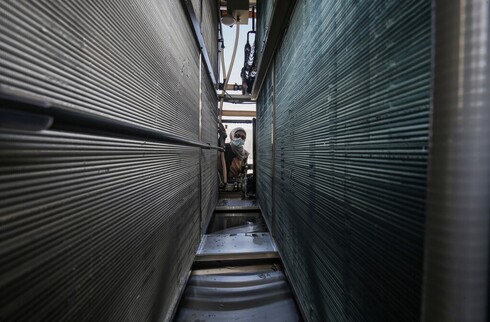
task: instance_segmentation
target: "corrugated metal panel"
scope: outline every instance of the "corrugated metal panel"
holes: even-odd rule
[[[190,0],[193,8],[196,20],[200,27],[206,49],[210,58],[211,67],[215,75],[217,74],[218,66],[218,22],[218,0]]]
[[[0,132],[1,159],[0,164],[0,214],[2,230],[0,243],[1,279],[1,319],[7,321],[32,319],[41,320],[152,320],[168,313],[173,295],[184,282],[199,240],[199,218],[198,187],[192,179],[199,170],[196,148],[170,146],[161,144],[55,132],[34,134]]]
[[[269,224],[272,225],[272,184],[273,162],[272,144],[273,130],[272,126],[273,122],[273,104],[272,99],[273,95],[272,76],[272,69],[270,69],[257,102],[257,122],[256,149],[257,153],[256,157],[257,163],[257,194],[263,214]]]
[[[198,93],[189,89],[198,89],[199,57],[192,32],[180,3],[176,1],[149,1],[137,2],[126,0],[115,2],[61,2],[57,1],[37,2],[4,1],[0,3],[1,22],[0,27],[0,50],[2,54],[0,74],[1,92],[32,96],[39,100],[59,103],[69,108],[107,116],[196,139],[198,135]]]
[[[206,47],[210,57],[210,58],[213,71],[217,76],[218,66],[218,2],[215,0],[202,0],[202,32]]]
[[[256,33],[257,39],[256,43],[257,45],[257,52],[260,54],[263,50],[266,38],[267,38],[268,30],[272,15],[274,6],[275,0],[269,0],[267,1],[258,1],[257,4],[257,35]]]
[[[313,321],[331,320],[398,321],[419,319],[420,311],[429,111],[430,59],[430,2],[422,0],[370,2],[302,1],[297,5],[283,43],[276,57],[276,112],[274,197],[259,191],[262,210],[264,200],[275,198],[275,227],[274,234],[307,318]],[[259,119],[259,128],[270,126],[270,119]],[[266,103],[260,100],[258,110],[267,109]]]
[[[201,182],[202,188],[201,192],[202,204],[202,215],[201,232],[204,234],[218,201],[218,163],[218,154],[216,150],[209,150],[201,149]],[[217,134],[218,124],[218,104],[216,91],[206,76],[206,72],[203,63],[202,68],[202,101],[203,105],[202,112],[202,141],[209,142],[216,145],[218,140]]]
[[[143,321],[169,319],[177,294],[183,287],[199,242],[201,211],[207,215],[216,203],[216,160],[210,161],[216,153],[208,150],[150,142],[113,138],[122,134],[99,136],[51,130],[31,133],[1,130],[0,135],[0,253],[0,320],[92,320]],[[181,2],[177,1],[123,1],[62,2],[58,1],[31,2],[23,1],[4,1],[0,3],[0,94],[15,100],[28,98],[87,114],[98,115],[195,140],[199,139],[200,130],[199,87],[199,50]],[[216,96],[208,78],[203,78],[202,124],[201,135],[212,143],[216,142]],[[204,179],[199,181],[200,165]]]

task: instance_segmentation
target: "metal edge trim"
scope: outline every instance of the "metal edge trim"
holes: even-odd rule
[[[202,36],[201,29],[200,25],[198,21],[190,0],[181,0],[182,5],[189,20],[191,24],[196,41],[201,53],[202,53],[205,64],[207,71],[208,76],[215,87],[217,86],[217,77],[214,73],[210,60],[210,59],[204,40]]]

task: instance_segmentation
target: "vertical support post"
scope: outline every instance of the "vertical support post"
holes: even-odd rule
[[[490,162],[489,37],[489,1],[483,0],[433,0],[433,79],[432,106],[433,112],[431,128],[425,249],[424,292],[422,314],[422,321],[488,321],[489,252],[490,232]]]

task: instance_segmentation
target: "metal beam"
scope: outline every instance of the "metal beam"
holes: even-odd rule
[[[256,78],[252,90],[252,98],[256,101],[274,56],[287,27],[296,2],[296,0],[284,0],[275,2],[274,10],[269,25],[269,32],[264,40],[265,42],[264,50],[259,58],[258,66]]]
[[[224,119],[223,118],[222,123],[231,123],[235,124],[240,123],[248,124],[252,124],[254,122],[251,120],[240,119],[236,120],[234,119],[232,120],[228,119]]]
[[[227,10],[221,10],[221,14],[222,16],[226,16],[229,15]],[[253,18],[253,14],[251,10],[249,12],[248,18],[251,19]]]
[[[235,103],[249,103],[256,102],[252,99],[251,95],[235,95],[225,94],[224,96],[220,95],[219,98],[223,97],[224,98],[224,102]]]
[[[256,117],[256,112],[254,111],[231,110],[223,110],[223,116],[229,116],[248,117]]]
[[[237,83],[233,84],[228,83],[225,89],[227,91],[241,91],[242,89],[242,85]],[[223,84],[224,83],[219,83],[219,89],[222,90]]]

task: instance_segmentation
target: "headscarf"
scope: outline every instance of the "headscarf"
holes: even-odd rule
[[[243,160],[247,158],[249,154],[250,153],[246,150],[245,150],[243,146],[239,146],[239,147],[233,144],[233,139],[235,139],[235,134],[237,131],[241,131],[245,133],[246,135],[246,131],[241,127],[235,127],[230,133],[230,138],[231,142],[230,144],[231,148],[235,155],[237,157],[241,160]]]

